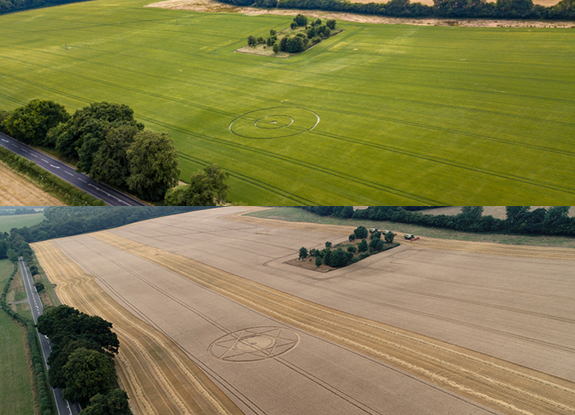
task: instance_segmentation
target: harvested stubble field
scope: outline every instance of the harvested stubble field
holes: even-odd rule
[[[53,196],[43,191],[26,179],[11,170],[0,162],[0,206],[63,206],[62,202]]]
[[[533,27],[443,27],[372,24],[338,21],[338,27],[346,31],[286,60],[236,53],[250,35],[261,36],[288,27],[294,15],[245,15],[241,13],[209,13],[144,7],[150,0],[98,0],[9,14],[0,17],[0,108],[10,110],[35,98],[53,99],[73,111],[97,100],[130,104],[139,120],[153,130],[170,132],[178,150],[183,180],[208,163],[217,163],[231,173],[231,200],[253,205],[382,205],[436,205],[483,204],[522,205],[537,199],[541,204],[560,205],[575,200],[574,139],[575,135],[574,30]],[[268,129],[257,120],[276,116],[289,121]],[[240,120],[250,126],[246,134],[233,134]],[[310,112],[320,117],[307,119]]]
[[[126,356],[135,344],[153,333],[164,340],[151,349],[177,354],[180,347],[245,414],[329,413],[334,414],[493,413],[516,414],[569,414],[575,410],[574,337],[572,311],[575,289],[572,273],[574,250],[512,247],[497,245],[441,243],[423,238],[420,244],[408,244],[340,270],[323,274],[282,264],[287,259],[295,257],[302,239],[318,243],[343,241],[350,230],[340,226],[289,223],[237,216],[247,208],[226,208],[151,220],[110,231],[33,244],[48,275],[60,284],[56,287],[64,302],[110,319],[123,339],[125,327],[137,323],[126,338],[118,365],[133,402],[148,394],[148,387],[158,397],[181,392],[175,387],[163,389],[140,380],[151,367],[160,366],[167,370],[174,362],[159,363],[154,354]],[[264,328],[294,333],[282,340],[259,334]],[[251,335],[224,345],[225,338],[239,332]],[[154,402],[148,399],[149,405],[138,408],[142,413],[153,413]],[[132,389],[132,381],[138,385],[140,396]]]

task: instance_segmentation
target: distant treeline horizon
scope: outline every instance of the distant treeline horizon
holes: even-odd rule
[[[373,206],[366,209],[355,210],[350,206],[321,206],[319,207],[300,207],[302,209],[321,216],[327,216],[345,219],[356,219],[378,221],[387,221],[476,233],[520,234],[558,236],[575,236],[575,218],[569,217],[570,206],[560,206],[531,210],[531,206],[506,206],[506,219],[499,219],[489,215],[483,216],[483,206],[466,206],[462,208],[462,212],[456,215],[444,215],[424,214],[418,211],[433,208],[431,207],[390,206]]]
[[[562,0],[556,5],[547,7],[540,5],[535,5],[532,0],[498,0],[494,2],[488,2],[484,0],[434,0],[434,5],[430,6],[408,0],[394,0],[384,3],[356,3],[348,1],[332,0],[217,0],[217,1],[238,6],[252,6],[266,8],[297,9],[331,11],[392,17],[419,18],[431,17],[438,18],[466,18],[519,19],[570,20],[575,20],[575,0]]]

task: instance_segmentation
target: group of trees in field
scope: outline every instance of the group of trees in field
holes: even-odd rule
[[[131,415],[127,394],[118,387],[117,378],[113,358],[119,351],[119,342],[116,335],[111,330],[113,324],[97,316],[91,316],[65,305],[55,307],[49,307],[38,319],[37,327],[39,332],[49,337],[52,343],[52,350],[48,359],[49,367],[49,381],[53,388],[61,388],[65,399],[72,402],[78,402],[83,408],[81,415],[103,415],[107,414],[124,415]]]
[[[334,11],[395,17],[429,17],[452,18],[492,18],[515,19],[542,19],[571,20],[575,19],[575,0],[562,0],[556,5],[547,7],[534,4],[532,0],[498,0],[492,3],[485,0],[434,0],[433,6],[429,6],[408,0],[391,0],[385,3],[358,3],[340,0],[217,0],[226,3],[241,6],[254,6],[268,8],[300,9]]]
[[[380,252],[386,249],[386,242],[388,247],[393,247],[392,243],[395,235],[389,231],[384,235],[378,230],[369,231],[363,226],[358,226],[348,238],[350,243],[344,247],[341,243],[332,251],[332,242],[325,242],[325,248],[321,250],[315,249],[300,248],[298,260],[305,260],[309,257],[315,258],[315,266],[325,265],[338,268],[346,266],[359,261],[369,256],[374,253]],[[369,235],[370,243],[366,242]],[[385,239],[381,239],[383,235]]]
[[[532,210],[530,206],[506,206],[506,219],[497,219],[490,215],[483,216],[483,206],[467,206],[462,208],[462,213],[455,215],[428,215],[415,210],[426,209],[430,208],[408,207],[375,206],[355,211],[350,207],[302,207],[302,209],[324,216],[382,221],[387,221],[450,229],[467,232],[542,235],[575,236],[575,218],[569,217],[569,206],[561,206],[546,208],[539,208]]]
[[[296,30],[303,27],[306,30],[300,30],[296,33],[284,33],[280,39],[276,30],[270,30],[270,36],[266,38],[253,36],[248,36],[248,46],[254,47],[260,44],[264,44],[268,47],[272,47],[275,54],[281,51],[289,53],[296,53],[303,52],[311,46],[320,42],[321,40],[329,38],[336,26],[336,20],[328,20],[323,25],[321,19],[316,19],[310,22],[309,18],[299,13],[293,20],[290,25],[291,30]]]
[[[167,133],[158,133],[143,129],[144,125],[136,121],[133,110],[128,105],[104,102],[94,103],[70,115],[62,105],[46,100],[33,100],[26,105],[16,109],[11,113],[3,113],[0,126],[5,133],[26,144],[47,148],[75,163],[78,171],[86,173],[93,179],[130,192],[144,200],[152,202],[165,201],[166,204],[209,205],[222,204],[226,202],[229,188],[224,182],[230,174],[224,172],[216,165],[209,166],[202,172],[195,173],[191,178],[196,182],[191,186],[175,188],[165,200],[166,193],[178,184],[180,172],[177,152],[172,141]],[[205,174],[211,174],[211,180],[205,181]],[[200,192],[197,196],[191,192]],[[214,194],[214,185],[217,189]]]

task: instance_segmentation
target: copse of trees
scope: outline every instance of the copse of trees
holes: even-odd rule
[[[394,247],[400,244],[393,244],[393,233],[389,232],[384,236],[391,235],[390,241],[386,238],[385,242],[381,239],[382,233],[378,231],[371,232],[370,239],[372,240],[368,243],[366,238],[370,232],[364,226],[359,226],[349,237],[350,245],[343,243],[338,244],[334,247],[330,241],[325,243],[325,248],[321,250],[313,248],[308,250],[304,247],[300,248],[299,253],[298,260],[303,261],[308,257],[315,258],[315,264],[317,268],[323,265],[337,268],[346,266],[364,259],[374,253],[380,252]],[[355,242],[359,240],[359,243]]]
[[[49,372],[49,379],[52,386],[62,388],[64,399],[81,404],[84,408],[81,415],[99,413],[95,411],[113,401],[113,407],[124,408],[124,412],[113,412],[118,413],[130,414],[127,395],[118,391],[116,371],[112,357],[118,353],[119,343],[116,334],[112,332],[112,323],[108,322],[97,316],[90,316],[66,305],[55,307],[49,307],[38,319],[37,327],[39,332],[49,337],[53,346],[48,362],[50,367]]]
[[[561,0],[558,4],[548,7],[533,4],[532,0],[498,0],[494,3],[483,0],[434,0],[433,6],[428,6],[417,2],[413,3],[408,0],[392,0],[386,3],[358,3],[339,0],[254,0],[218,0],[224,3],[245,6],[253,5],[259,7],[274,8],[333,11],[394,17],[411,17],[478,18],[527,19],[540,19],[571,20],[575,19],[575,0]]]
[[[321,19],[317,19],[310,22],[306,15],[298,14],[289,25],[292,32],[285,30],[280,32],[281,38],[278,38],[278,34],[274,29],[270,30],[270,35],[267,39],[251,35],[247,37],[248,46],[255,47],[260,44],[264,44],[268,47],[272,47],[275,54],[281,51],[289,53],[299,53],[304,51],[314,44],[318,43],[323,39],[329,38],[336,26],[336,20],[327,20],[326,24],[322,24]]]

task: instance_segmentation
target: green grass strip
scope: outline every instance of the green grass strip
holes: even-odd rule
[[[262,218],[286,221],[351,226],[356,227],[362,225],[368,228],[389,229],[401,233],[406,233],[435,238],[468,241],[498,243],[503,244],[571,248],[575,248],[575,239],[570,237],[552,236],[511,235],[503,234],[481,234],[464,232],[447,229],[434,228],[388,221],[378,221],[324,217],[293,207],[280,207],[245,214],[251,216]],[[403,237],[399,234],[396,238]]]
[[[4,148],[0,147],[0,162],[2,162],[10,168],[23,176],[42,190],[50,194],[69,206],[103,206],[106,204],[101,200],[96,198],[80,190],[68,183],[43,169],[34,163]]]
[[[33,372],[33,381],[38,392],[37,402],[36,403],[40,410],[40,415],[57,415],[57,411],[52,394],[49,387],[47,370],[45,366],[39,341],[33,321],[29,318],[21,315],[13,311],[6,302],[6,296],[10,285],[14,277],[18,270],[17,264],[15,262],[13,271],[3,288],[0,298],[0,307],[14,320],[25,327],[27,333],[26,337],[30,350]]]

